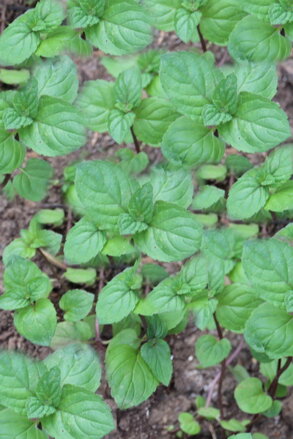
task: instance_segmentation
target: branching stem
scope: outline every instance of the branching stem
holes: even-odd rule
[[[217,399],[221,417],[223,420],[224,416],[224,410],[223,406],[222,393],[223,383],[226,371],[226,359],[224,359],[221,363],[221,369],[218,386],[218,392]],[[219,339],[222,340],[223,338],[223,334],[222,330],[215,313],[214,315],[214,319]]]
[[[132,136],[135,147],[136,153],[140,153],[141,149],[140,148],[140,143],[137,138],[134,132],[133,127],[130,128],[130,129]]]

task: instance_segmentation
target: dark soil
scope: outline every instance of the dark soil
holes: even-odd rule
[[[174,377],[169,388],[160,387],[150,399],[136,408],[124,411],[117,410],[114,403],[106,392],[105,397],[113,409],[117,420],[117,431],[108,435],[106,439],[175,439],[175,433],[169,432],[166,428],[172,425],[178,428],[177,418],[179,413],[183,411],[195,412],[194,398],[198,395],[206,396],[210,385],[218,371],[214,368],[203,370],[197,369],[194,357],[194,345],[198,333],[192,322],[183,334],[169,338],[174,360]],[[41,203],[30,202],[17,197],[9,202],[3,195],[0,199],[0,255],[7,244],[17,237],[22,228],[26,228],[30,220],[40,207],[48,207],[63,203],[60,184],[63,168],[72,161],[81,158],[104,158],[112,154],[117,148],[109,135],[89,134],[88,144],[81,150],[66,157],[50,159],[55,169],[57,182],[50,190],[48,197]],[[0,311],[0,345],[1,349],[20,350],[36,358],[44,358],[51,349],[33,345],[18,334],[14,328],[11,312]],[[281,417],[260,420],[254,430],[268,435],[270,439],[293,439],[293,398],[287,397],[284,401],[284,407]],[[278,94],[276,100],[288,114],[292,128],[293,126],[293,58],[281,64],[279,69],[280,77]],[[81,81],[100,78],[112,79],[100,63],[100,52],[96,51],[91,59],[76,59]],[[26,0],[1,0],[0,11],[0,31],[27,7]],[[235,381],[231,374],[227,373],[224,383],[224,404],[227,417],[237,416],[237,410],[233,396]],[[48,265],[46,261],[39,256],[37,262],[41,269],[47,272],[54,281],[54,296],[67,289],[62,277],[62,270]],[[181,50],[186,47],[171,33],[159,32],[153,45],[175,50]],[[255,365],[246,347],[233,364],[243,364],[248,370],[255,371]],[[203,432],[195,437],[200,438],[222,439],[218,431],[207,424],[203,424]],[[225,49],[212,47],[218,63],[222,64],[230,61]],[[236,347],[240,337],[235,336],[232,341]],[[216,390],[212,402],[216,405]],[[153,148],[151,154],[155,154]]]

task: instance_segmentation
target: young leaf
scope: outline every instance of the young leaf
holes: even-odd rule
[[[203,335],[196,341],[195,346],[195,351],[197,359],[200,361],[200,367],[210,367],[215,365],[219,363],[225,359],[229,354],[231,350],[231,344],[229,340],[225,338],[218,340],[212,335]]]
[[[70,344],[58,350],[51,354],[43,361],[49,370],[57,366],[60,370],[61,376],[61,386],[69,384],[95,392],[99,386],[101,377],[101,367],[99,359],[94,350],[84,343],[78,343],[74,344]]]
[[[21,141],[26,145],[33,148],[37,153],[49,156],[55,156],[67,154],[80,148],[85,142],[85,132],[79,112],[73,106],[66,102],[50,96],[41,96],[38,113],[33,124],[19,131]]]
[[[138,405],[149,397],[155,390],[158,384],[158,382],[143,359],[139,351],[129,345],[116,345],[107,350],[106,359],[106,366],[108,381],[111,389],[111,393],[117,404],[122,409],[126,409]]]
[[[267,410],[271,407],[273,401],[271,397],[264,392],[262,387],[262,383],[259,379],[255,378],[248,378],[237,385],[234,395],[237,403],[241,410],[246,413],[253,414],[261,413]]]
[[[68,268],[64,274],[64,277],[69,281],[73,283],[80,284],[84,284],[89,286],[94,284],[97,276],[96,270],[92,268],[83,269],[73,268]]]
[[[224,153],[224,143],[214,135],[213,131],[204,126],[202,122],[196,122],[186,117],[181,117],[171,124],[169,128],[164,135],[162,143],[162,152],[165,158],[178,167],[182,168],[182,165],[189,168],[196,167],[203,163],[218,162],[222,157]]]
[[[36,390],[36,395],[39,400],[44,404],[57,408],[60,402],[61,396],[61,378],[60,369],[56,366],[51,369],[42,375],[37,385]]]
[[[159,339],[150,340],[142,346],[140,351],[142,357],[146,363],[149,367],[153,374],[158,380],[160,382],[166,386],[168,386],[170,382],[173,368],[172,367],[171,352],[168,343],[163,340]]]
[[[142,95],[142,82],[141,73],[138,67],[133,67],[119,74],[114,86],[114,91],[116,102],[120,104],[128,111],[135,107],[137,107],[141,101]]]
[[[223,199],[224,197],[225,192],[221,189],[220,189],[215,186],[214,186],[205,185],[200,188],[200,190],[196,195],[193,201],[192,205],[193,209],[197,210],[208,209],[212,208],[212,206],[216,205],[219,201]]]
[[[40,299],[32,305],[28,305],[27,307],[17,310],[14,315],[14,324],[19,333],[33,343],[45,346],[49,346],[56,329],[57,322],[56,311],[49,299]]]
[[[77,167],[76,176],[76,188],[78,196],[83,205],[87,210],[88,216],[92,219],[103,229],[117,229],[117,223],[120,214],[125,213],[130,199],[133,192],[136,187],[128,175],[121,170],[119,166],[113,163],[102,161],[93,161],[91,162],[83,162]]]
[[[70,437],[77,439],[88,438],[97,439],[101,438],[113,430],[114,424],[111,413],[109,408],[99,395],[94,394],[84,389],[67,384],[63,388],[60,403],[56,412],[50,416],[45,417],[41,422],[45,430],[49,435],[66,439]]]
[[[53,175],[53,169],[50,163],[46,161],[36,158],[32,158],[27,161],[25,168],[20,168],[21,173],[15,176],[13,180],[13,186],[17,193],[24,198],[34,201],[41,201],[46,195],[49,182]]]
[[[1,403],[14,411],[18,414],[26,414],[26,402],[29,397],[32,396],[35,391],[40,376],[44,371],[44,367],[39,363],[38,363],[18,352],[6,351],[2,351],[0,354],[0,377]]]
[[[148,18],[144,9],[134,0],[112,0],[110,4],[108,2],[101,21],[97,24],[86,29],[86,36],[90,43],[97,47],[104,52],[114,55],[121,55],[136,52],[142,49],[152,42],[151,29]]]
[[[70,0],[68,4],[68,16],[69,22],[73,27],[78,28],[86,28],[93,25],[97,24],[102,16],[105,8],[106,1],[102,0],[97,3],[93,0]]]
[[[258,353],[264,353],[271,359],[278,359],[287,356],[293,356],[293,317],[285,311],[275,307],[269,303],[265,303],[256,308],[253,312],[247,322],[244,334],[246,340],[250,347]]]
[[[106,242],[106,238],[104,233],[97,228],[94,223],[90,221],[85,218],[82,218],[72,227],[66,237],[66,241],[64,247],[64,254],[67,261],[74,264],[82,264],[87,262],[97,255],[103,248]]]
[[[48,415],[50,415],[56,411],[56,409],[52,406],[47,404],[43,404],[38,398],[33,396],[28,399],[26,405],[26,413],[28,418],[31,419],[35,419],[44,417]]]
[[[199,40],[197,28],[199,24],[202,14],[198,11],[191,12],[184,8],[180,8],[176,10],[174,19],[175,31],[181,40],[186,43],[191,42],[195,42]]]
[[[220,126],[219,131],[225,142],[232,145],[238,150],[251,153],[267,151],[281,142],[286,140],[290,135],[290,130],[286,114],[282,111],[278,104],[271,102],[263,97],[246,92],[242,92],[239,97],[239,103],[237,111],[233,119],[229,122]]]
[[[260,298],[276,306],[284,307],[287,294],[292,289],[293,279],[292,269],[293,265],[293,248],[285,242],[275,239],[259,241],[259,240],[249,241],[245,243],[243,252],[242,261],[245,273],[255,289]]]
[[[109,114],[108,126],[109,132],[115,141],[119,144],[126,141],[130,134],[130,129],[133,124],[135,119],[135,115],[133,112],[125,113],[117,109],[112,109]]]
[[[153,258],[164,262],[168,262],[180,260],[187,258],[197,251],[201,243],[202,231],[201,227],[195,218],[193,214],[175,205],[161,201],[158,201],[155,205],[153,218],[148,229],[135,235],[134,240],[139,249]]]
[[[178,417],[178,418],[180,425],[181,430],[185,433],[189,435],[197,435],[201,430],[199,423],[195,420],[192,414],[185,412],[181,412]]]
[[[248,16],[239,21],[230,35],[228,47],[230,53],[233,58],[237,60],[247,60],[253,62],[268,61],[280,61],[288,57],[291,51],[291,44],[289,40],[280,33],[279,29],[272,26],[268,23],[264,22],[253,16]]]
[[[89,293],[84,290],[69,290],[62,296],[59,302],[59,305],[62,310],[65,311],[64,318],[66,320],[75,322],[80,320],[87,316],[93,306],[94,296],[92,293]]]
[[[120,321],[132,312],[139,300],[139,298],[136,290],[140,289],[141,279],[135,272],[133,268],[128,268],[118,275],[116,276],[103,288],[99,294],[96,310],[99,323],[104,324],[108,324]]]
[[[36,65],[33,71],[34,78],[38,81],[38,92],[39,96],[49,96],[58,98],[71,103],[74,101],[77,95],[78,87],[77,69],[73,61],[67,56],[63,56],[59,58],[45,61]]]
[[[174,109],[170,102],[159,97],[151,97],[153,98],[143,99],[140,105],[135,111],[136,117],[134,123],[134,131],[138,138],[142,141],[153,146],[157,146],[161,143],[163,136],[171,123],[177,119],[178,114]]]

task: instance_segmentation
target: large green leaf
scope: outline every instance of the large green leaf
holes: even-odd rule
[[[0,435],[1,439],[8,439],[12,438],[23,439],[48,439],[47,434],[43,431],[39,430],[35,422],[28,420],[26,416],[21,416],[13,411],[9,409],[5,409],[0,411],[0,418],[1,430]]]
[[[110,110],[114,108],[115,101],[114,92],[114,83],[102,80],[97,80],[95,81],[89,81],[85,82],[77,101],[77,105],[80,109],[84,117],[85,125],[89,128],[96,131],[103,132],[108,130],[108,121]]]
[[[15,176],[13,180],[13,186],[16,192],[24,198],[34,201],[41,201],[46,195],[50,180],[53,175],[53,169],[50,163],[40,159],[35,158],[28,160],[25,167],[20,169],[21,173]]]
[[[164,156],[170,161],[178,166],[195,167],[203,163],[212,162],[218,162],[222,157],[224,153],[224,143],[218,138],[214,134],[212,130],[206,127],[200,122],[196,122],[186,117],[181,117],[171,124],[163,138],[162,145],[162,151]]]
[[[82,162],[77,168],[76,175],[76,190],[79,198],[82,204],[87,210],[87,214],[103,229],[116,229],[119,215],[126,212],[130,198],[136,187],[129,176],[117,165],[113,163],[102,161]]]
[[[85,218],[82,218],[72,227],[66,237],[66,241],[64,247],[64,253],[66,260],[73,264],[79,264],[86,263],[94,257],[101,251],[104,246],[106,239],[105,234],[98,229],[93,222],[90,221]]]
[[[34,77],[38,82],[38,90],[39,96],[45,95],[55,97],[71,103],[74,101],[77,95],[78,87],[78,81],[76,65],[68,56],[63,56],[52,60],[48,60],[36,65],[33,71]]]
[[[12,409],[19,414],[26,414],[26,402],[29,397],[32,396],[36,388],[40,375],[44,372],[44,368],[38,363],[18,352],[6,351],[2,351],[0,354],[0,379],[1,403],[7,407]]]
[[[15,139],[13,135],[4,131],[0,131],[0,174],[10,173],[12,172],[21,165],[24,159],[25,155],[25,149],[23,145]]]
[[[154,339],[149,341],[142,346],[140,351],[142,357],[146,363],[149,367],[155,377],[162,383],[166,386],[168,386],[170,382],[172,374],[172,364],[170,348],[167,342],[163,340],[159,339]]]
[[[235,60],[248,60],[252,62],[267,61],[279,61],[288,57],[291,51],[291,42],[281,34],[279,29],[252,16],[247,16],[236,25],[230,36],[228,48],[230,53]]]
[[[51,156],[55,156],[67,154],[80,148],[86,141],[85,132],[82,122],[82,117],[75,107],[66,102],[50,96],[44,96],[40,99],[39,110],[37,116],[33,124],[19,131],[21,141],[26,145],[40,154]]]
[[[42,420],[42,424],[45,430],[50,436],[57,437],[61,439],[98,439],[103,437],[114,429],[114,424],[110,409],[100,396],[81,388],[66,384],[63,388],[61,400],[57,412],[50,416],[46,417]]]
[[[262,383],[259,379],[255,378],[247,378],[240,383],[236,388],[234,395],[237,403],[241,410],[247,413],[251,414],[255,414],[263,412],[267,410],[271,407],[273,401],[271,397],[264,392],[262,387]]]
[[[154,214],[148,229],[135,235],[135,242],[139,249],[153,258],[161,261],[168,262],[182,260],[194,254],[200,247],[202,235],[202,230],[194,215],[175,205],[161,201],[158,201],[155,206]]]
[[[142,402],[148,398],[155,390],[158,384],[157,380],[153,375],[148,366],[143,359],[139,351],[129,345],[114,345],[107,351],[106,358],[106,368],[108,381],[111,389],[111,393],[120,409],[124,409],[139,405]]]
[[[257,170],[252,169],[239,178],[237,182],[230,189],[227,203],[228,213],[231,218],[238,219],[245,219],[251,217],[264,207],[269,197],[269,188],[262,186],[257,177]]]
[[[237,84],[238,92],[244,91],[260,95],[266,98],[271,99],[276,94],[278,82],[278,79],[276,67],[273,63],[268,63],[265,61],[261,63],[251,63],[247,61],[243,61],[245,62],[238,63],[235,68],[235,73],[237,77]]]
[[[94,350],[90,348],[87,344],[77,343],[73,343],[57,350],[44,359],[44,364],[50,369],[56,366],[60,369],[61,375],[61,385],[70,384],[83,388],[90,391],[96,391],[99,386],[101,377],[101,367],[99,359]]]
[[[86,37],[92,44],[104,52],[114,55],[121,55],[135,52],[145,47],[150,44],[152,39],[151,34],[151,28],[149,24],[149,20],[143,8],[134,0],[114,0],[108,2],[102,19],[99,23],[86,29]]]
[[[219,131],[220,135],[224,138],[225,142],[239,150],[251,153],[267,151],[281,142],[286,140],[290,135],[290,128],[286,114],[281,109],[279,105],[260,96],[246,92],[241,92],[239,99],[239,103],[237,111],[233,119],[229,122],[220,126]]]
[[[237,23],[246,15],[237,4],[237,2],[230,0],[222,0],[221,2],[212,0],[208,0],[201,10],[202,14],[202,18],[200,23],[200,27],[204,37],[208,40],[219,45],[226,45],[228,41],[230,33],[231,33]]]
[[[268,302],[276,306],[284,307],[285,303],[286,297],[293,288],[293,248],[285,242],[274,239],[260,241],[259,240],[249,241],[245,243],[242,260],[243,267],[248,278],[252,284],[259,297]]]
[[[16,311],[14,315],[14,323],[18,332],[33,343],[45,346],[49,346],[56,329],[57,321],[56,312],[52,303],[47,299],[39,299],[36,303]]]
[[[218,301],[218,305],[216,311],[217,317],[221,325],[225,328],[235,332],[243,332],[245,327],[246,322],[250,316],[252,312],[261,302],[258,296],[250,286],[235,283],[225,287],[217,297]]]
[[[135,110],[136,116],[134,124],[134,129],[135,133],[140,140],[148,144],[155,146],[159,145],[161,142],[164,134],[171,123],[178,117],[178,113],[174,109],[170,102],[164,99],[156,97],[151,97],[153,98],[144,99],[138,108]]]
[[[266,303],[259,306],[251,315],[247,322],[244,334],[247,342],[253,350],[260,354],[265,354],[272,359],[279,359],[286,356],[293,356],[293,317],[285,311],[275,307],[269,303]]]
[[[162,85],[167,95],[178,111],[190,117],[200,117],[204,105],[210,103],[209,100],[212,96],[215,87],[222,77],[221,72],[214,67],[206,58],[196,53],[184,52],[178,52],[174,53],[169,53],[162,56],[160,74]]]

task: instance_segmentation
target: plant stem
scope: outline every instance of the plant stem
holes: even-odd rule
[[[130,129],[132,136],[135,147],[136,153],[140,153],[141,149],[140,151],[140,143],[137,138],[134,132],[133,127],[130,128]]]
[[[0,185],[0,190],[3,190],[9,182],[12,176],[11,174],[6,174],[3,181]]]
[[[197,28],[199,36],[202,49],[204,53],[207,52],[207,47],[206,42],[202,34],[200,27],[200,25],[198,25]]]
[[[224,359],[221,363],[221,369],[218,386],[218,394],[217,399],[221,417],[223,420],[224,416],[224,410],[223,406],[222,393],[223,383],[225,375],[226,369],[226,359]],[[215,313],[214,314],[214,320],[216,325],[218,336],[220,340],[223,339],[223,334],[222,329],[219,323]]]
[[[276,375],[271,384],[268,390],[268,394],[274,399],[276,395],[278,385],[281,375],[287,370],[290,365],[292,361],[292,357],[288,357],[283,367],[281,365],[282,363],[280,358],[278,361],[278,363]]]
[[[39,248],[40,253],[45,257],[48,262],[57,267],[61,269],[66,271],[67,269],[67,265],[61,261],[56,258],[52,255],[44,250],[45,249]]]

